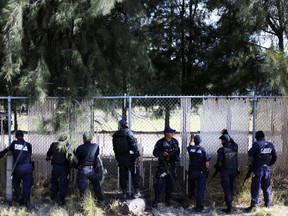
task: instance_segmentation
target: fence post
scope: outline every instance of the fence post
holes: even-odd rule
[[[129,125],[130,130],[131,128],[132,112],[132,100],[131,96],[128,96],[128,113]],[[132,189],[131,185],[132,181],[131,173],[129,170],[128,175],[128,192],[129,196],[132,196]]]
[[[8,202],[12,202],[13,195],[12,182],[11,176],[13,168],[13,156],[10,152],[7,154],[7,158],[6,175],[6,199]],[[12,97],[8,96],[8,143],[10,146],[11,142],[11,98]]]
[[[255,140],[254,139],[256,131],[256,128],[257,124],[256,126],[257,111],[257,94],[256,96],[254,91],[253,100],[253,126],[251,127],[253,127],[252,131],[253,129],[252,134],[252,144]]]

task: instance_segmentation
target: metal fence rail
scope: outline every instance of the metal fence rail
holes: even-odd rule
[[[94,132],[94,142],[100,145],[100,152],[105,168],[109,171],[103,186],[104,191],[113,191],[119,189],[118,172],[112,145],[112,134],[118,129],[118,122],[124,115],[127,119],[130,129],[134,132],[143,153],[143,159],[141,165],[142,183],[143,189],[151,191],[153,187],[153,179],[157,164],[157,160],[153,158],[152,151],[157,140],[163,137],[163,131],[165,124],[169,124],[172,128],[176,129],[175,138],[179,140],[181,151],[181,159],[178,170],[177,189],[181,191],[186,191],[186,174],[188,163],[188,157],[186,150],[190,137],[191,132],[200,134],[203,140],[202,144],[212,156],[212,164],[214,164],[217,150],[221,145],[219,138],[221,129],[227,128],[233,138],[239,145],[239,158],[242,167],[248,162],[247,151],[251,145],[256,130],[263,130],[266,135],[266,139],[274,143],[279,156],[279,160],[274,168],[275,172],[285,176],[287,168],[286,162],[288,133],[287,109],[288,97],[238,96],[224,97],[218,96],[115,96],[111,97],[96,97],[88,99],[81,99],[69,101],[64,98],[49,97],[43,102],[33,101],[26,97],[0,97],[1,138],[0,151],[12,142],[15,129],[22,129],[25,133],[25,140],[31,143],[33,147],[33,159],[36,164],[35,174],[36,182],[47,182],[50,177],[51,167],[49,163],[45,161],[45,155],[51,143],[57,140],[57,134],[64,132],[69,135],[69,141],[75,149],[81,143],[83,132],[89,130]],[[0,177],[0,188],[4,190],[6,176],[3,171]],[[0,160],[0,170],[6,170],[5,160]]]

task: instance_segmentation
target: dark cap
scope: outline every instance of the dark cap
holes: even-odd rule
[[[166,126],[164,130],[164,133],[174,133],[176,130],[173,129],[168,126]]]
[[[123,119],[119,121],[119,125],[122,127],[127,127],[127,123],[125,119]]]
[[[264,132],[262,131],[257,131],[255,135],[256,140],[260,139],[265,137]]]
[[[16,138],[17,137],[22,136],[24,136],[24,134],[22,130],[17,130],[15,133]]]
[[[226,134],[224,134],[220,136],[219,139],[223,140],[227,142],[230,142],[230,136]]]
[[[194,139],[194,143],[197,143],[198,144],[202,142],[202,140],[200,136],[201,135],[195,135],[193,139]]]

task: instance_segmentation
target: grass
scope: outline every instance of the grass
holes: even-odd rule
[[[82,210],[84,215],[93,216],[99,216],[104,215],[104,211],[101,207],[96,205],[95,202],[94,198],[91,193],[92,192],[88,191],[81,202],[81,204]]]

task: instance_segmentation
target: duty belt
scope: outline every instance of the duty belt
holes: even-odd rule
[[[86,167],[87,168],[91,168],[91,169],[95,167],[91,165],[84,165],[80,167],[82,168]]]

